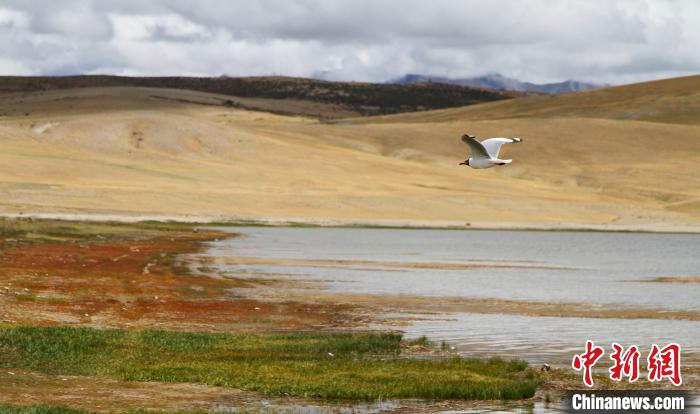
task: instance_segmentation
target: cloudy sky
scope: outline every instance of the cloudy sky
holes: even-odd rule
[[[493,71],[535,83],[573,79],[617,84],[689,74],[700,73],[700,1],[690,0],[579,0],[486,0],[438,1],[408,0],[273,0],[267,1],[203,0],[64,0],[60,1],[0,0],[0,75],[52,75],[83,74],[233,76],[277,74],[342,80],[383,81],[411,72],[455,77],[475,76]]]

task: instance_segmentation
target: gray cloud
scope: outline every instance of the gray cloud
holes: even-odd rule
[[[507,0],[434,1],[366,0],[323,1],[299,0],[238,1],[138,0],[45,2],[36,0],[6,0],[0,3],[0,41],[4,45],[0,60],[0,74],[31,74],[108,73],[134,75],[261,75],[322,76],[329,79],[381,81],[410,72],[452,76],[472,76],[494,71],[538,83],[572,78],[599,82],[622,83],[700,72],[700,2],[692,0],[647,1]]]

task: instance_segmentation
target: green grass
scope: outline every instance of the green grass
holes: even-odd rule
[[[71,241],[110,240],[132,237],[156,236],[171,231],[188,231],[195,227],[191,224],[164,222],[121,223],[113,222],[96,222],[57,220],[29,219],[12,219],[0,218],[0,245],[8,239],[23,243],[40,242],[64,242]]]
[[[415,345],[429,347],[435,345],[424,335],[417,338],[410,340],[406,341],[408,345]]]
[[[400,358],[401,335],[393,334],[306,333],[266,335],[107,330],[67,327],[0,327],[0,367],[29,369],[53,374],[72,375],[103,375],[125,380],[145,381],[186,382],[240,388],[265,394],[364,400],[384,398],[465,399],[518,399],[532,397],[538,382],[536,375],[521,361],[486,360],[453,358],[436,360]]]

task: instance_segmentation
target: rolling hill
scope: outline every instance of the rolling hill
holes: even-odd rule
[[[700,127],[696,111],[700,108],[700,77],[689,77],[559,96],[531,96],[458,108],[323,122],[313,118],[259,112],[225,104],[224,95],[164,88],[106,87],[6,93],[0,96],[0,214],[36,214],[78,217],[134,219],[155,218],[223,220],[256,220],[446,226],[629,229],[700,231]],[[525,138],[525,143],[503,147],[504,156],[515,160],[509,167],[478,171],[457,166],[468,151],[458,138],[466,130],[480,137],[517,135]],[[287,100],[264,98],[244,98],[248,105],[277,105],[278,112],[292,113],[288,106],[306,104]]]
[[[499,102],[469,107],[456,108],[434,111],[418,112],[398,118],[386,118],[389,123],[398,120],[402,122],[439,122],[466,119],[550,118],[557,117],[577,117],[624,120],[637,120],[676,124],[700,124],[700,75],[607,88],[592,91],[551,96],[547,95],[527,96],[516,100]]]
[[[133,77],[95,75],[81,75],[58,77],[30,77],[0,76],[0,92],[17,92],[22,93],[84,88],[115,87],[132,87],[189,90],[221,95],[217,103],[290,115],[302,115],[320,118],[335,118],[353,116],[388,114],[421,110],[456,107],[497,100],[508,99],[519,95],[515,92],[502,92],[458,85],[434,84],[396,85],[358,82],[334,82],[311,79],[286,77]],[[282,105],[275,101],[290,101],[291,105]]]

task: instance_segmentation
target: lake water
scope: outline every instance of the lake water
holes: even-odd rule
[[[578,303],[585,307],[650,308],[673,311],[700,311],[700,283],[651,283],[654,278],[700,276],[700,235],[681,234],[511,231],[367,229],[333,228],[235,227],[220,230],[242,233],[243,237],[212,242],[203,256],[226,258],[290,259],[248,264],[222,262],[218,267],[219,272],[240,275],[247,272],[254,277],[270,273],[270,277],[317,281],[321,290],[344,293],[417,296],[434,298],[503,299],[552,303]],[[421,319],[401,328],[409,336],[426,335],[435,340],[446,340],[464,355],[520,357],[534,363],[568,364],[574,352],[582,352],[586,339],[591,339],[608,349],[613,340],[624,345],[638,344],[645,355],[652,343],[678,342],[683,348],[684,364],[700,365],[700,322],[684,320],[546,317],[497,314],[446,313],[433,315],[419,315]]]

